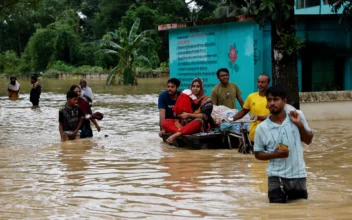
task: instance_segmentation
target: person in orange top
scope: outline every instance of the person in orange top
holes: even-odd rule
[[[256,121],[250,123],[250,129],[249,138],[251,142],[254,142],[254,136],[256,127],[263,121],[265,120],[270,113],[270,112],[267,107],[267,100],[265,94],[265,93],[268,88],[270,84],[270,77],[266,74],[261,74],[258,78],[257,82],[258,92],[253,93],[248,96],[243,106],[242,110],[240,110],[237,114],[233,116],[233,120],[235,121],[244,117],[250,110],[252,115],[251,119],[255,120]]]

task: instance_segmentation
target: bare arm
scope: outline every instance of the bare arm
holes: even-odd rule
[[[98,131],[99,133],[101,129],[96,120],[92,117],[90,117],[90,119],[93,123],[97,129]]]
[[[250,110],[243,108],[238,112],[237,111],[236,115],[233,116],[233,120],[235,121],[242,118],[247,114],[248,114],[248,113]]]
[[[160,130],[162,130],[162,126],[161,126],[163,121],[165,120],[165,113],[166,115],[165,111],[166,113],[165,109],[159,109],[159,122]]]
[[[264,152],[255,152],[255,158],[259,160],[269,160],[279,158],[287,158],[289,154],[289,151],[282,150],[281,151],[279,147],[277,147],[274,152],[270,153]]]
[[[304,126],[301,120],[300,114],[299,114],[295,111],[291,111],[289,115],[290,116],[290,120],[298,127],[300,134],[302,143],[303,142],[309,145],[312,141],[313,137],[313,133],[311,131],[307,131]]]
[[[79,122],[77,127],[73,133],[76,134],[81,127],[84,119],[82,118],[80,118]]]
[[[204,115],[200,113],[196,114],[187,113],[183,113],[180,115],[178,116],[184,119],[191,118],[203,118],[204,116]]]
[[[240,104],[241,108],[243,108],[244,102],[241,96],[237,97],[237,99]]]
[[[268,115],[266,116],[255,116],[256,118],[256,120],[261,121],[263,121],[267,119]]]
[[[59,129],[60,135],[62,142],[64,140],[63,127],[62,123],[60,121],[59,125]]]
[[[308,131],[304,128],[303,124],[301,122],[301,124],[296,126],[298,127],[300,134],[302,143],[303,141],[304,143],[309,145],[312,141],[313,137],[313,133]]]

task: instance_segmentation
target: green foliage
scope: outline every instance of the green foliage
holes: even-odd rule
[[[290,15],[290,11],[293,10],[293,6],[289,5],[286,0],[246,0],[242,1],[228,1],[225,3],[220,4],[214,12],[216,17],[226,17],[227,9],[230,16],[237,16],[241,15],[248,16],[254,16],[258,24],[262,27],[264,26],[265,22],[271,22],[284,21],[288,20]]]
[[[27,52],[31,59],[30,61],[31,63],[32,68],[38,71],[43,70],[45,70],[48,65],[49,61],[50,61],[55,50],[54,46],[55,44],[56,38],[56,34],[54,30],[48,29],[38,29],[36,33],[29,39]]]
[[[244,15],[242,9],[251,3],[251,0],[248,2],[245,0],[236,1],[232,0],[228,0],[224,2],[221,2],[213,12],[216,18],[220,18],[229,16],[233,16]]]
[[[59,74],[63,72],[60,72],[60,71],[53,69],[47,69],[41,76],[41,77],[46,78],[58,78]]]
[[[87,74],[94,73],[103,73],[105,72],[103,68],[98,66],[94,66],[84,65],[82,66],[80,66],[76,68],[75,72],[78,73],[89,73]]]
[[[9,76],[10,75],[19,75],[19,71],[20,59],[17,55],[15,51],[9,50],[10,51],[6,51],[4,54],[0,54],[0,66],[2,66],[4,74]]]
[[[71,27],[66,24],[58,26],[55,30],[56,38],[54,46],[55,50],[54,57],[55,60],[61,60],[69,63],[73,63],[77,60],[79,49],[79,45],[80,43],[79,38],[76,34],[72,29]]]
[[[163,68],[169,68],[170,64],[169,60],[168,60],[165,62],[160,63],[160,67]]]
[[[93,32],[96,38],[101,38],[106,32],[111,30],[118,29],[118,21],[121,21],[122,15],[123,17],[125,13],[128,9],[133,3],[133,1],[129,0],[118,0],[120,1],[112,0],[100,0],[99,2],[98,9],[99,7],[99,12],[95,13],[92,19],[93,28]]]
[[[51,69],[56,70],[60,72],[73,72],[71,71],[75,70],[75,67],[74,66],[68,65],[64,62],[62,61],[57,61],[48,67]]]
[[[349,27],[350,31],[352,27],[352,1],[350,0],[338,0],[340,1],[333,0],[329,0],[329,5],[333,7],[332,8],[331,11],[336,14],[343,8],[342,14],[341,15],[339,21],[340,24],[344,22],[346,22]]]
[[[72,66],[67,64],[62,61],[58,61],[56,62],[50,66],[50,68],[45,71],[42,75],[42,77],[47,78],[56,78],[62,73],[68,73],[73,75],[82,74],[92,74],[97,73],[102,74],[100,73],[105,73],[104,69],[102,67],[85,65],[77,67]]]
[[[137,68],[136,76],[139,78],[152,78],[159,77],[161,76],[161,72],[159,68],[155,69],[149,68]]]
[[[83,65],[88,65],[101,66],[102,68],[109,69],[117,65],[118,61],[114,55],[108,54],[94,53],[99,49],[100,49],[99,45],[95,42],[87,42],[89,43],[85,43],[81,44],[78,53],[78,60],[77,64],[78,66]]]
[[[126,29],[130,29],[132,26],[136,18],[138,18],[141,20],[140,25],[141,30],[153,29],[157,27],[156,21],[157,21],[158,12],[157,11],[143,5],[139,7],[134,6],[133,4],[126,13],[126,15],[122,17],[121,26],[122,27]]]
[[[94,43],[97,39],[101,39],[103,35],[114,30],[130,30],[136,19],[140,19],[139,29],[133,31],[136,37],[145,30],[151,29],[156,30],[158,25],[167,23],[184,22],[207,19],[212,17],[212,12],[222,0],[193,0],[197,7],[191,11],[188,7],[189,0],[183,0],[161,1],[129,0],[79,0],[75,1],[69,0],[10,0],[11,4],[0,8],[0,52],[4,57],[4,52],[8,50],[14,51],[22,57],[17,57],[19,61],[11,70],[23,74],[31,74],[43,71],[54,78],[57,70],[50,68],[58,66],[60,62],[68,66],[75,67],[84,65],[93,66],[99,66],[105,69],[115,70],[119,63],[123,64],[134,63],[131,67],[133,71],[137,66],[145,68],[158,68],[160,61],[166,62],[169,55],[168,32],[153,32],[148,35],[151,40],[144,40],[132,54],[131,58],[120,62],[120,55],[112,53],[95,53],[99,48]],[[108,34],[106,40],[111,40],[125,47],[125,43],[119,40],[120,36],[113,38]],[[0,65],[0,71],[4,72],[4,65]],[[125,38],[129,37],[130,33],[125,31]],[[122,82],[124,75],[120,73]],[[116,49],[108,47],[106,49]]]
[[[133,85],[134,83],[133,72],[131,68],[125,68],[123,74],[123,81],[125,85]]]
[[[149,59],[143,55],[140,55],[140,49],[154,41],[148,37],[156,31],[152,30],[145,30],[138,34],[137,35],[140,24],[140,20],[141,19],[137,18],[131,28],[127,35],[127,30],[122,28],[114,31],[115,32],[108,32],[104,37],[104,39],[99,41],[100,44],[103,49],[97,51],[96,53],[111,54],[115,55],[120,59],[116,67],[112,69],[107,80],[107,85],[111,85],[116,83],[119,76],[126,74],[130,74],[130,71],[125,72],[125,69],[131,69],[133,74],[135,74],[135,68],[143,63],[145,65],[150,65]],[[136,84],[136,77],[134,76],[133,78],[135,82]],[[128,84],[128,81],[124,81],[124,84]],[[125,79],[127,77],[122,77]]]
[[[291,35],[287,34],[281,34],[280,39],[279,48],[289,55],[291,55],[294,53],[299,53],[300,50],[305,46],[304,41],[305,40],[299,37],[294,34]]]

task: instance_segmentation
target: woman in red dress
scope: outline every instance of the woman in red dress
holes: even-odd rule
[[[172,145],[177,137],[184,135],[189,135],[208,130],[211,123],[212,118],[211,117],[211,113],[213,108],[213,104],[210,98],[204,94],[204,85],[203,80],[199,78],[195,78],[192,82],[190,88],[192,92],[197,98],[197,103],[199,104],[192,103],[192,108],[193,112],[191,113],[184,112],[176,116],[180,119],[168,119],[164,120],[162,124],[162,128],[168,133],[172,134],[166,141]],[[175,106],[179,105],[177,100]],[[179,122],[182,121],[182,123]]]

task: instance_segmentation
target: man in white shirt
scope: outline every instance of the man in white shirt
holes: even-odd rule
[[[92,104],[92,92],[91,88],[87,86],[87,81],[85,79],[81,79],[80,82],[81,93],[81,97],[86,99],[91,106]]]

